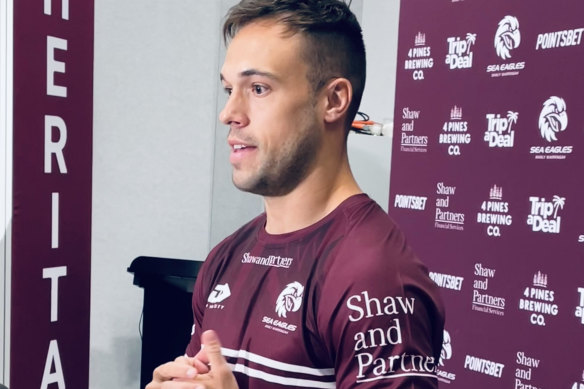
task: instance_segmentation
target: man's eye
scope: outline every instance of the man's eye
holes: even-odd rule
[[[257,95],[261,95],[265,94],[268,90],[268,89],[266,86],[258,84],[254,84],[252,87],[253,93]]]
[[[232,88],[224,87],[224,91],[227,95],[231,95],[232,93]]]

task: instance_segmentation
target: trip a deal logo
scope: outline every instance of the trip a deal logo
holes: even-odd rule
[[[527,225],[531,226],[533,232],[540,232],[548,234],[559,234],[561,230],[562,218],[559,211],[563,209],[566,203],[566,198],[558,195],[554,195],[550,202],[545,197],[533,196],[529,196],[530,210],[527,220]]]
[[[525,69],[525,61],[515,61],[515,50],[521,45],[521,35],[519,21],[515,16],[508,15],[499,21],[494,38],[494,49],[500,61],[494,64],[488,65],[486,71],[492,77],[498,77],[515,76],[519,75],[521,70]]]

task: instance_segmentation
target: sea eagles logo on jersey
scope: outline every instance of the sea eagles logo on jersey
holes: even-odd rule
[[[231,295],[229,286],[226,282],[225,284],[219,284],[215,286],[215,288],[211,293],[208,298],[208,303],[213,303],[211,304],[219,303],[223,301],[229,297]]]
[[[519,23],[517,18],[512,16],[507,15],[499,22],[497,31],[495,35],[494,45],[498,56],[505,60],[511,57],[510,51],[518,47],[520,43],[521,39],[519,28]]]
[[[541,132],[541,136],[549,142],[557,141],[556,133],[563,131],[567,128],[568,120],[565,101],[561,98],[556,96],[552,96],[544,102],[542,111],[541,111],[539,119],[539,128]]]
[[[284,290],[280,294],[277,299],[276,306],[275,310],[279,317],[283,317],[286,318],[287,312],[294,312],[298,311],[301,305],[304,288],[299,282],[293,282],[288,284]]]
[[[448,331],[444,330],[443,335],[443,344],[440,356],[439,363],[440,366],[444,366],[444,361],[451,359],[452,355],[452,351],[451,340],[450,335]]]

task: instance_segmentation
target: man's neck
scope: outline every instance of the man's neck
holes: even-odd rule
[[[347,161],[345,160],[334,174],[330,174],[331,170],[324,168],[317,168],[291,192],[285,196],[271,197],[264,197],[265,207],[267,218],[266,231],[271,234],[281,234],[296,231],[309,226],[319,221],[331,212],[346,199],[361,192],[351,172]]]

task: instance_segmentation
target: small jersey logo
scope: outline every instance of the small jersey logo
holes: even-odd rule
[[[294,312],[298,311],[301,305],[304,288],[299,282],[293,282],[288,284],[284,290],[280,294],[277,299],[276,306],[275,310],[279,317],[282,317],[286,318],[288,312]]]
[[[452,355],[452,351],[451,340],[450,335],[448,331],[444,330],[443,333],[443,344],[440,356],[439,363],[440,366],[444,366],[444,362],[447,360],[451,359]]]
[[[511,58],[511,50],[516,48],[519,46],[521,39],[521,35],[519,29],[519,23],[516,17],[507,15],[499,22],[497,31],[496,31],[494,43],[497,55],[504,60]]]
[[[208,303],[219,303],[227,299],[231,294],[229,286],[226,282],[225,284],[219,284],[215,286],[215,288],[211,293],[208,298]]]
[[[539,119],[539,126],[542,138],[546,139],[548,142],[557,141],[556,134],[565,130],[566,130],[568,123],[565,100],[556,96],[552,96],[544,102],[542,111],[541,111]]]

